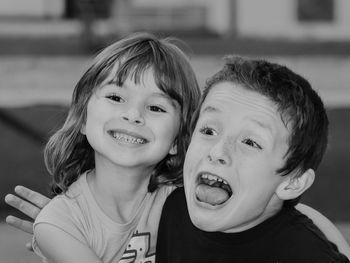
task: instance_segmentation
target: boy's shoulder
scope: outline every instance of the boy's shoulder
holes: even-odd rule
[[[183,187],[178,187],[168,196],[164,204],[162,211],[162,216],[163,220],[162,221],[166,223],[168,225],[172,226],[180,224],[180,222],[184,221],[188,221],[189,216],[188,214],[186,200],[185,196],[184,189]]]
[[[168,198],[169,203],[170,202],[173,202],[179,199],[181,199],[185,200],[185,198],[184,187],[176,187],[171,193]]]
[[[295,262],[350,262],[347,258],[339,252],[335,244],[328,240],[326,237],[314,223],[311,219],[294,208],[284,208],[287,215],[286,220],[282,223],[278,232],[276,232],[274,243],[277,251],[285,256],[289,255],[294,258]]]
[[[176,189],[172,191],[170,195],[168,197],[165,203],[165,206],[168,207],[168,206],[176,208],[181,207],[186,207],[186,200],[185,196],[184,189],[183,187],[177,187]]]

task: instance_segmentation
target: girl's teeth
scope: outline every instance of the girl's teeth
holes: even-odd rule
[[[137,144],[141,144],[144,143],[144,139],[138,138],[137,138],[123,134],[115,133],[114,132],[113,136],[115,139],[123,141],[129,143]]]

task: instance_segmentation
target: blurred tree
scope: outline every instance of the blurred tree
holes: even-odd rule
[[[96,45],[96,41],[93,29],[93,24],[96,19],[105,18],[109,18],[112,8],[113,0],[66,0],[66,16],[69,18],[77,18],[81,20],[82,26],[81,38],[82,44],[88,51],[94,49]]]

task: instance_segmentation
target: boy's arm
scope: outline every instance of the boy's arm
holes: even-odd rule
[[[50,200],[50,199],[40,194],[25,187],[21,186],[15,186],[15,193],[20,197],[10,194],[6,195],[5,200],[6,203],[22,212],[34,220],[37,216],[41,210]],[[33,221],[24,220],[13,216],[9,216],[5,219],[7,223],[12,226],[28,233],[33,234]]]
[[[47,258],[49,262],[61,263],[74,263],[78,262],[91,263],[103,263],[92,250],[69,234],[57,227],[46,223],[37,224],[34,230],[36,241],[41,253]]]
[[[306,215],[311,219],[312,219],[314,223],[326,236],[330,241],[337,245],[339,251],[345,255],[350,259],[350,247],[344,237],[341,233],[331,221],[319,212],[312,208],[306,205],[302,204],[298,204],[296,207],[299,211]]]

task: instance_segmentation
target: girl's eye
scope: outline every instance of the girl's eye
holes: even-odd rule
[[[162,108],[158,106],[152,105],[148,107],[150,111],[157,112],[167,112]]]
[[[256,148],[260,150],[263,148],[258,144],[258,143],[253,140],[248,138],[249,139],[244,139],[242,142],[247,145],[251,147]]]
[[[105,97],[108,98],[110,100],[117,102],[124,102],[124,99],[121,97],[115,94],[112,94]]]
[[[217,132],[213,129],[209,127],[204,127],[200,129],[199,132],[205,135],[213,136],[217,134]]]

